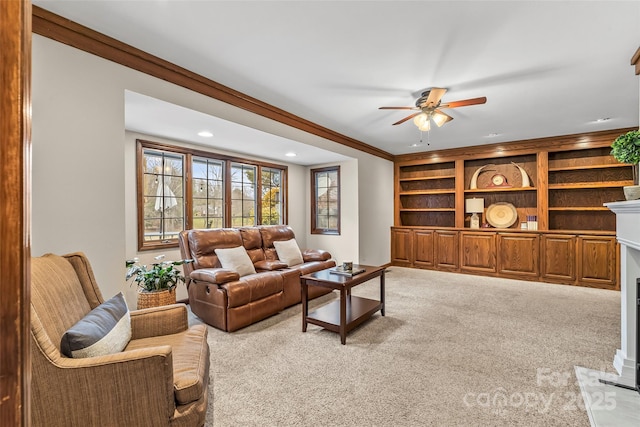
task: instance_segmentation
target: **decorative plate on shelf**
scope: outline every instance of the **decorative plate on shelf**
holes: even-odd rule
[[[508,228],[516,222],[518,218],[517,210],[513,204],[505,202],[498,202],[489,206],[486,211],[486,221],[492,226],[496,228]]]

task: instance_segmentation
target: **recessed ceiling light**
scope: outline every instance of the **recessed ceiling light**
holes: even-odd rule
[[[611,120],[609,117],[604,117],[606,118],[599,118],[594,122],[599,123],[605,122]]]
[[[498,133],[493,132],[493,133],[488,134],[487,137],[495,137],[501,135]]]
[[[198,133],[198,136],[205,137],[210,138],[208,137],[213,137],[213,134],[211,132],[207,131],[202,131]]]
[[[410,144],[409,147],[417,147],[422,145],[424,144],[414,143],[412,144]]]
[[[296,157],[297,155],[296,153],[292,152],[287,152],[285,155],[285,156],[290,157]]]

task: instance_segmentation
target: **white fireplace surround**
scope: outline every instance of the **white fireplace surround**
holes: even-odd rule
[[[616,214],[616,236],[620,246],[620,262],[621,312],[621,347],[615,354],[613,364],[619,375],[618,382],[629,386],[635,386],[635,379],[636,345],[636,279],[640,277],[640,200],[608,203],[604,205]]]

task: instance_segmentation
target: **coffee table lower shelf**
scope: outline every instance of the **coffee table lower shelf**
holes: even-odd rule
[[[346,299],[346,317],[345,332],[351,331],[369,318],[376,312],[382,309],[383,304],[379,301],[350,295]],[[340,333],[340,300],[336,300],[315,310],[307,315],[306,320],[307,322],[324,328],[330,331]]]

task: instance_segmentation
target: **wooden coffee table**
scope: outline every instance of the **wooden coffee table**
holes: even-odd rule
[[[385,267],[379,267],[353,264],[353,270],[365,269],[365,271],[357,275],[349,276],[331,273],[332,268],[301,276],[302,308],[302,331],[306,332],[308,322],[340,334],[342,345],[346,344],[346,334],[364,322],[380,309],[381,316],[385,315],[384,307],[385,281]],[[308,312],[308,286],[318,286],[340,291],[340,298],[315,310],[311,313]],[[380,276],[380,301],[350,295],[351,288],[375,278]]]

